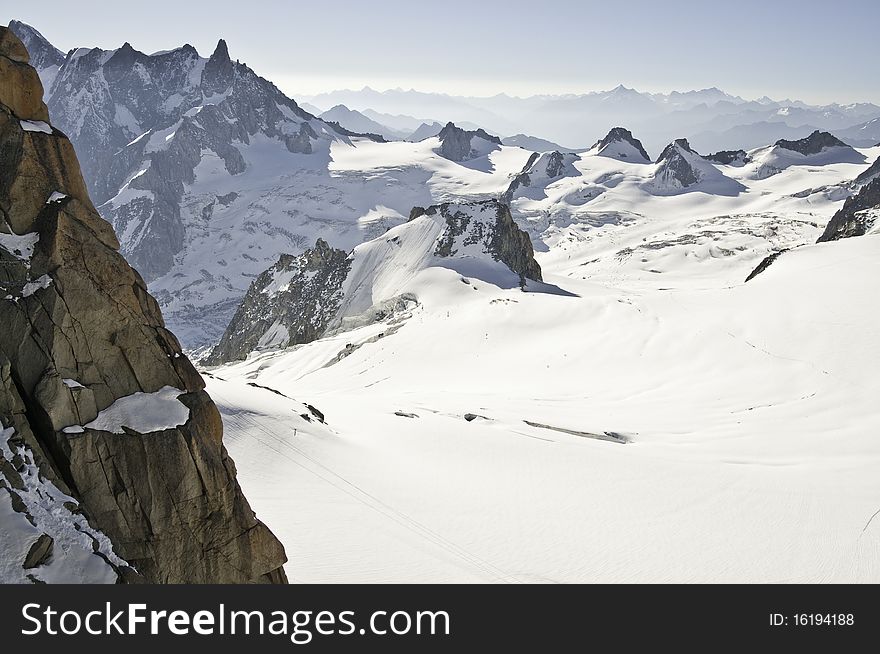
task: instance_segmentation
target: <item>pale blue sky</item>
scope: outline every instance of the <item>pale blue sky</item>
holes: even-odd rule
[[[462,0],[430,1],[408,0],[282,2],[263,0],[196,2],[183,0],[44,2],[16,3],[13,16],[0,15],[3,24],[13,17],[33,25],[63,51],[78,46],[118,47],[125,40],[146,53],[190,43],[207,56],[221,36],[226,39],[232,56],[245,62],[294,97],[337,88],[407,88],[461,94],[491,95],[500,92],[523,95],[609,89],[620,83],[646,91],[684,90],[714,86],[747,97],[797,98],[810,102],[880,101],[880,76],[876,68],[880,3],[876,0],[727,0],[580,1],[576,0]]]

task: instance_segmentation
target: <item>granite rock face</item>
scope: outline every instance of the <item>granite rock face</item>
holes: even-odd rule
[[[314,341],[324,333],[339,309],[342,299],[342,286],[351,268],[351,262],[346,251],[331,248],[324,240],[318,240],[315,246],[298,256],[282,255],[277,263],[255,279],[220,341],[206,361],[210,365],[241,359],[257,348],[285,347]]]
[[[90,200],[71,141],[50,125],[37,72],[29,66],[23,44],[8,29],[0,27],[0,306],[0,417],[4,430],[13,430],[15,444],[26,448],[44,476],[77,500],[90,526],[108,536],[116,553],[148,581],[168,583],[284,582],[284,548],[252,512],[237,482],[235,467],[222,444],[222,422],[201,378],[163,322],[162,315],[139,274],[122,258],[113,228],[99,216]],[[159,402],[162,389],[175,389],[171,405],[185,418],[178,424],[137,430],[124,423],[111,429],[113,406],[122,401]]]
[[[880,177],[875,177],[863,187],[857,195],[847,198],[842,208],[836,212],[827,225],[817,242],[823,242],[864,235],[880,222]]]

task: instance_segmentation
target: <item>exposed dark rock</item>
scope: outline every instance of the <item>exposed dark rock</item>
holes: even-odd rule
[[[776,142],[776,146],[805,155],[817,154],[827,147],[849,147],[842,141],[827,132],[816,130],[807,137],[793,141],[782,139]]]
[[[686,139],[677,139],[666,147],[657,160],[658,168],[655,177],[663,186],[676,186],[684,188],[694,185],[701,180],[700,173],[690,163],[684,153],[700,157],[690,146]]]
[[[20,43],[6,28],[0,28],[0,227],[7,242],[33,234],[33,254],[29,258],[0,245],[0,399],[0,422],[14,431],[15,446],[28,448],[41,474],[77,500],[92,527],[108,535],[116,552],[151,582],[233,583],[283,581],[284,548],[255,516],[236,481],[235,467],[223,447],[220,414],[204,390],[204,382],[165,325],[158,307],[141,278],[120,255],[113,229],[100,217],[90,201],[71,142],[59,130],[25,131],[19,119],[40,120],[47,108],[31,101],[41,96],[40,82],[32,68],[9,58],[18,55]],[[146,434],[127,429],[124,435],[82,427],[117,400],[135,393],[153,393],[167,386],[176,388],[189,416],[183,425]],[[46,202],[55,191],[65,195],[60,201]],[[77,380],[73,388],[63,380]]]
[[[605,137],[592,146],[600,152],[610,145],[621,142],[630,144],[642,157],[645,162],[650,162],[651,160],[639,139],[636,139],[630,131],[622,127],[613,127]]]
[[[450,121],[439,133],[441,144],[440,152],[441,156],[456,162],[464,161],[473,157],[473,150],[472,139],[476,137],[497,145],[501,147],[501,139],[495,136],[490,135],[483,130],[468,131],[458,127]]]
[[[847,198],[842,208],[834,214],[817,242],[823,242],[864,235],[876,224],[877,217],[880,213],[880,177],[876,177],[861,188],[857,195]]]
[[[773,264],[779,256],[788,251],[788,249],[786,248],[771,254],[764,258],[748,276],[744,282],[748,282],[763,272]]]
[[[880,156],[866,171],[865,171],[856,178],[856,183],[867,183],[872,179],[876,177],[880,176]]]
[[[31,545],[23,563],[23,568],[28,569],[32,569],[40,566],[47,562],[52,555],[54,544],[54,540],[49,536],[45,534],[41,534],[35,542]]]
[[[550,181],[560,177],[564,174],[566,165],[576,159],[577,155],[570,153],[562,153],[558,151],[553,152],[544,154],[534,153],[530,156],[520,173],[513,179],[505,192],[501,197],[502,203],[509,204],[514,198],[517,190],[523,187],[531,187],[534,178],[545,178]]]
[[[508,205],[495,199],[467,204],[458,204],[446,203],[432,206],[420,211],[414,209],[410,216],[410,220],[422,215],[438,215],[444,219],[446,227],[437,241],[434,254],[439,257],[451,257],[456,255],[459,246],[480,243],[485,253],[493,259],[505,264],[509,269],[520,276],[521,283],[525,284],[527,279],[542,281],[542,274],[539,264],[535,261],[532,243],[527,233],[521,230],[513,219]],[[488,224],[474,219],[469,207],[480,210],[489,209],[494,213],[495,220]]]
[[[712,162],[724,165],[744,165],[750,163],[752,159],[745,150],[732,150],[720,151],[706,156],[705,159]]]
[[[324,240],[319,239],[314,247],[298,256],[282,255],[277,263],[255,279],[220,341],[205,362],[210,365],[244,358],[258,346],[282,347],[311,342],[322,335],[338,310],[342,300],[342,285],[351,268],[351,263],[345,251],[331,248]]]

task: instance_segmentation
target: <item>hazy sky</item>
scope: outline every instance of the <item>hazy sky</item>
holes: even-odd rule
[[[79,46],[114,48],[127,41],[144,53],[167,49],[189,42],[207,57],[220,37],[227,39],[231,53],[294,97],[340,88],[413,88],[457,94],[491,95],[500,92],[523,95],[609,89],[619,84],[649,91],[685,90],[715,86],[746,97],[794,98],[816,103],[866,101],[880,102],[880,73],[876,70],[880,0],[657,0],[643,1],[525,0],[395,0],[312,2],[253,0],[214,0],[210,3],[182,0],[43,2],[15,3],[15,15],[0,15],[3,24],[14,17],[34,26],[63,51]]]

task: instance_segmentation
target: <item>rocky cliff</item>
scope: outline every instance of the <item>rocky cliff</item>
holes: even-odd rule
[[[221,418],[200,377],[164,324],[158,306],[139,275],[122,258],[113,228],[100,217],[91,202],[70,140],[50,124],[41,84],[21,41],[8,28],[0,28],[0,386],[0,415],[3,437],[0,495],[7,493],[37,529],[42,516],[28,510],[21,471],[30,472],[31,480],[48,480],[56,490],[52,519],[107,538],[112,545],[94,545],[122,578],[168,583],[284,582],[284,548],[251,510],[237,482],[235,467],[223,446]],[[28,552],[29,563],[51,563],[51,534],[43,534]]]
[[[351,262],[346,251],[331,248],[324,240],[318,240],[315,247],[298,256],[282,255],[277,263],[257,277],[239,307],[220,341],[206,361],[210,365],[243,358],[250,352],[259,348],[287,347],[292,345],[311,342],[323,334],[339,309],[342,298],[342,286],[351,268]]]
[[[868,182],[875,178],[880,177],[880,156],[878,159],[865,171],[856,178],[856,183],[863,184]]]
[[[458,127],[450,121],[439,133],[441,144],[439,154],[452,161],[461,162],[472,158],[482,151],[476,147],[472,140],[477,139],[484,141],[486,145],[490,146],[494,145],[498,146],[502,145],[500,138],[490,135],[481,129],[469,131]]]
[[[862,236],[869,232],[875,225],[880,224],[880,177],[876,177],[861,188],[857,195],[847,198],[842,208],[836,212],[827,225],[818,242],[832,241],[855,236]]]
[[[701,157],[690,146],[687,139],[677,139],[665,148],[657,160],[658,167],[655,175],[656,183],[663,188],[686,188],[694,185],[701,180],[701,170],[694,162]]]

